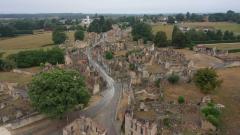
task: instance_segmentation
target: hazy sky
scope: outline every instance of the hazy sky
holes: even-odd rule
[[[235,11],[240,12],[240,0],[0,0],[0,13],[60,13],[58,12],[65,13],[175,13],[184,12],[184,13],[188,11],[193,12],[224,12],[230,9]]]

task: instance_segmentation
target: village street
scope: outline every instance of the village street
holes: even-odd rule
[[[30,130],[28,126],[21,128],[16,130],[15,133],[23,135],[31,134],[42,135],[61,135],[62,133],[62,128],[67,124],[73,121],[81,116],[84,116],[89,117],[96,120],[99,124],[108,130],[108,134],[111,135],[118,135],[120,132],[120,128],[118,128],[116,119],[115,121],[116,116],[117,106],[121,93],[120,85],[117,84],[96,61],[93,60],[91,56],[91,48],[87,48],[86,54],[88,57],[90,66],[94,67],[95,70],[99,72],[99,73],[106,82],[107,84],[107,89],[102,92],[101,94],[102,98],[101,99],[96,105],[92,106],[89,107],[84,110],[76,111],[69,113],[67,118],[59,121],[51,120],[47,119],[37,122],[34,123],[34,128]],[[91,46],[94,47],[104,40],[101,39],[99,42],[98,42]]]

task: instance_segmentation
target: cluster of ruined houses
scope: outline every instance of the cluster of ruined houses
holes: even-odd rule
[[[123,53],[123,55],[118,55],[117,52],[123,52],[128,50],[127,42],[118,40],[117,42],[105,42],[94,48],[93,53],[93,58],[103,65],[108,72],[113,77],[125,74],[130,78],[127,82],[133,91],[132,98],[129,98],[130,102],[130,109],[125,113],[124,128],[125,135],[146,135],[167,134],[176,134],[184,132],[185,128],[195,133],[200,133],[204,134],[210,131],[215,131],[216,129],[213,125],[200,116],[200,109],[201,105],[191,104],[193,103],[187,103],[180,105],[174,102],[166,103],[168,102],[158,102],[159,98],[163,96],[162,92],[154,86],[154,82],[159,79],[165,79],[169,75],[173,73],[178,74],[182,79],[191,78],[194,72],[193,66],[193,62],[186,59],[185,55],[173,49],[169,48],[162,49],[156,48],[152,44],[148,45],[140,45],[136,46],[128,52]],[[113,60],[106,60],[103,56],[106,51],[110,51],[114,53],[115,56]],[[149,114],[149,112],[155,113],[151,115],[155,118],[143,118],[144,114],[143,113]],[[133,63],[137,69],[129,70],[129,65]],[[157,67],[156,71],[150,67]],[[146,80],[150,82],[150,83],[145,84]]]
[[[200,45],[197,45],[192,49],[196,52],[201,53],[216,57],[224,57],[228,55],[228,50],[220,50],[215,47],[209,47],[204,45],[198,44]]]

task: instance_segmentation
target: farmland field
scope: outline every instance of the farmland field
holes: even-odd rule
[[[45,49],[50,48],[54,46],[52,39],[52,33],[50,32],[43,32],[45,33],[30,35],[19,36],[17,37],[4,39],[0,39],[0,53],[4,53],[3,56],[3,57],[8,55],[16,53],[20,51],[30,50],[37,49]],[[73,40],[73,32],[68,32],[67,35],[68,35],[70,40]]]
[[[211,48],[212,48],[216,47],[217,49],[226,50],[240,49],[240,43],[220,43],[216,44],[205,44],[203,45]]]
[[[181,24],[179,25],[184,26],[192,28],[210,28],[219,29],[223,31],[230,30],[228,31],[232,31],[236,34],[240,34],[240,24],[225,22],[188,22],[186,23]],[[155,25],[152,25],[153,32],[156,33],[159,31],[163,31],[166,32],[168,39],[171,39],[171,37],[173,29],[173,25],[153,24]]]
[[[166,25],[160,24],[156,24],[152,26],[153,32],[155,35],[158,31],[162,31],[166,33],[167,34],[167,38],[170,40],[172,37],[173,25]]]
[[[182,26],[185,26],[193,28],[212,28],[219,29],[225,31],[227,30],[235,32],[236,34],[240,34],[240,24],[225,22],[195,22],[191,23],[183,23]]]

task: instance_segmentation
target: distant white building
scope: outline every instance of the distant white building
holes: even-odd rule
[[[86,16],[86,18],[82,20],[82,25],[87,26],[88,27],[92,21],[92,18],[91,20],[89,16]]]

